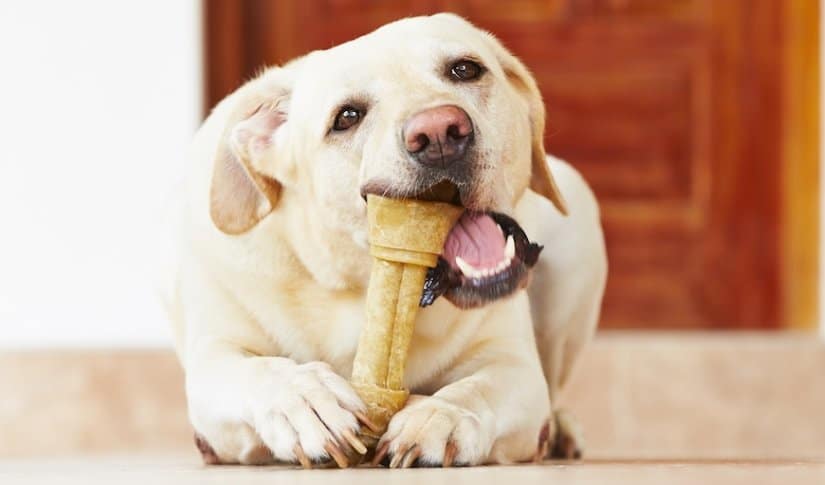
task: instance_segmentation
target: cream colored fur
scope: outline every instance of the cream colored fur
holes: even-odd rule
[[[176,331],[178,355],[185,369],[187,398],[192,425],[223,462],[256,463],[277,460],[296,462],[295,445],[299,444],[310,458],[325,459],[324,442],[340,438],[341,430],[358,428],[353,412],[363,406],[347,382],[362,320],[370,260],[367,249],[365,206],[359,188],[369,180],[387,180],[409,188],[412,176],[398,143],[399,127],[414,111],[446,103],[462,106],[476,125],[478,149],[491,166],[476,180],[478,190],[470,204],[515,216],[531,238],[545,246],[528,290],[475,310],[459,310],[443,298],[420,312],[411,346],[406,383],[417,397],[393,419],[383,441],[390,442],[390,454],[415,442],[422,448],[422,461],[440,464],[448,438],[458,445],[457,463],[519,462],[533,458],[541,426],[551,417],[551,399],[566,380],[580,350],[595,331],[606,274],[606,262],[597,204],[587,185],[572,167],[552,157],[543,165],[541,100],[527,71],[492,37],[452,14],[401,20],[346,44],[267,70],[221,102],[207,119],[194,140],[186,182],[174,209],[173,230],[176,250],[169,254],[164,293]],[[443,80],[443,62],[457,56],[474,56],[490,71],[476,86],[460,85]],[[354,96],[369,105],[366,116],[351,133],[329,133],[330,120],[339,104]],[[527,187],[546,188],[553,178],[566,202],[568,217]]]

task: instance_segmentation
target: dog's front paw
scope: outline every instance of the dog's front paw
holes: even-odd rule
[[[346,380],[339,376],[326,364],[318,362],[299,364],[284,358],[256,357],[246,362],[240,373],[232,378],[239,384],[233,395],[221,394],[220,389],[194,393],[190,398],[190,415],[197,434],[196,443],[206,463],[229,463],[262,464],[274,462],[300,463],[303,467],[311,467],[313,463],[324,463],[334,460],[341,468],[351,465],[367,452],[366,446],[356,436],[359,429],[359,420],[374,427],[363,414],[364,404]]]
[[[491,416],[481,416],[469,410],[437,397],[412,396],[406,407],[393,417],[384,436],[380,440],[373,463],[377,464],[388,459],[391,468],[405,468],[413,466],[432,466],[475,465],[483,463],[489,454],[494,438],[494,421]]]
[[[285,365],[279,362],[257,385],[253,391],[249,406],[255,430],[272,452],[275,458],[283,461],[298,462],[308,468],[312,462],[321,462],[332,458],[341,468],[350,465],[347,455],[352,456],[354,452],[362,455],[367,451],[365,445],[356,437],[359,427],[358,417],[363,415],[364,405],[347,381],[335,373],[327,364],[319,362]]]

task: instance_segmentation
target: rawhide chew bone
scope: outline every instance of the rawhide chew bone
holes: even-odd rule
[[[372,449],[385,430],[390,419],[406,402],[409,391],[402,386],[407,355],[427,271],[436,266],[448,234],[463,212],[463,208],[446,203],[387,198],[368,194],[367,199],[370,250],[373,260],[366,301],[366,321],[361,333],[353,365],[351,383],[367,406],[367,416],[378,430],[361,427],[361,439]]]

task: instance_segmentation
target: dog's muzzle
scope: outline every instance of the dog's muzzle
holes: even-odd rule
[[[502,213],[477,209],[464,203],[461,186],[445,179],[416,194],[397,193],[391,184],[379,183],[369,183],[362,187],[362,195],[373,193],[387,197],[408,198],[445,202],[465,207],[465,211],[448,236],[436,267],[429,270],[419,306],[428,306],[442,295],[459,308],[474,308],[510,295],[527,285],[529,281],[530,269],[534,266],[543,247],[530,241],[524,231],[514,219]]]

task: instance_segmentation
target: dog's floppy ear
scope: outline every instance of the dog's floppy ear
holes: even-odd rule
[[[237,97],[236,108],[230,115],[227,125],[218,144],[210,191],[210,216],[216,227],[226,234],[237,235],[248,231],[275,208],[281,191],[281,184],[270,174],[260,172],[264,157],[271,153],[275,134],[287,120],[287,114],[284,107],[288,91],[282,86],[274,86],[267,80],[259,78],[243,87],[232,97]]]
[[[499,61],[509,82],[527,101],[529,108],[529,118],[531,126],[531,145],[532,149],[531,162],[531,172],[530,189],[550,200],[562,214],[567,214],[567,206],[551,173],[547,162],[544,146],[545,109],[538,87],[533,77],[522,63],[501,45],[496,38],[488,34]]]

